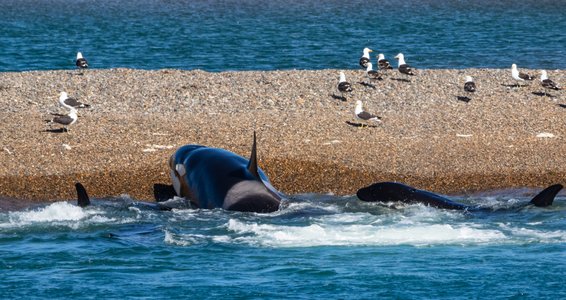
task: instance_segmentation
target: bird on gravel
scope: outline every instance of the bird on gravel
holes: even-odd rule
[[[357,99],[354,112],[356,117],[357,118],[365,122],[371,122],[380,123],[381,121],[381,117],[372,114],[364,110],[363,107],[362,101],[358,100]],[[363,123],[362,123],[360,127],[368,127],[368,125]]]
[[[68,132],[68,127],[76,122],[78,118],[77,111],[75,108],[70,108],[70,112],[66,115],[58,116],[54,117],[51,119],[45,121],[51,124],[56,123],[64,126],[63,130],[64,132]]]
[[[337,87],[341,94],[341,97],[343,101],[346,101],[346,97],[344,95],[345,92],[349,92],[348,93],[353,91],[351,84],[348,82],[346,80],[345,74],[342,72],[340,72],[340,76],[339,80],[338,87]]]

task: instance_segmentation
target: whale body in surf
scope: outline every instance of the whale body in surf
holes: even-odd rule
[[[117,201],[107,201],[101,200],[97,201],[97,205],[109,205],[113,207],[119,207],[128,208],[134,207],[144,209],[163,210],[182,209],[190,207],[188,203],[182,199],[176,198],[173,198],[159,202],[153,202],[133,201],[129,199],[123,199],[122,205],[116,206]],[[86,189],[80,182],[76,182],[75,187],[77,195],[77,205],[82,208],[87,207],[92,205],[92,203]],[[113,202],[113,205],[108,203]]]
[[[258,167],[257,160],[256,137],[254,132],[252,151],[249,159],[243,157],[227,150],[199,145],[186,145],[178,148],[169,161],[170,173],[173,187],[177,195],[188,199],[193,207],[207,209],[222,208],[227,210],[264,213],[278,210],[282,196],[271,184],[264,172]]]
[[[409,204],[416,204],[420,203],[429,206],[437,208],[456,210],[479,211],[487,211],[492,209],[467,205],[455,202],[449,199],[425,190],[420,190],[404,184],[395,182],[379,182],[363,188],[359,189],[356,194],[359,199],[366,202],[379,202],[386,203],[397,202]],[[560,183],[548,187],[538,194],[529,202],[525,205],[533,205],[539,207],[544,207],[551,206],[557,194],[563,187]]]

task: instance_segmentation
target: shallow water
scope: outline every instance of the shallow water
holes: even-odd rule
[[[460,201],[494,208],[494,213],[468,213],[435,209],[417,205],[396,209],[360,202],[356,198],[309,194],[293,196],[274,214],[237,213],[220,210],[176,210],[169,212],[154,211],[132,205],[132,199],[124,198],[100,201],[84,210],[67,201],[8,211],[0,211],[0,298],[214,298],[365,299],[383,298],[412,299],[431,298],[566,299],[566,196],[560,195],[552,208],[514,208],[529,201],[530,190],[456,198]],[[408,63],[418,68],[508,68],[514,62],[522,68],[566,69],[566,7],[562,1],[436,1],[302,1],[140,0],[136,1],[92,0],[4,0],[0,2],[0,71],[73,69],[76,51],[82,51],[93,69],[123,67],[147,69],[172,68],[215,71],[250,70],[356,68],[363,47],[368,46],[392,59],[399,52],[404,52]],[[18,203],[0,198],[0,207],[21,207]]]
[[[521,68],[552,69],[566,69],[566,6],[559,0],[490,1],[486,0],[464,1],[447,0],[322,1],[276,0],[269,1],[247,0],[139,0],[135,1],[93,0],[2,0],[0,4],[0,71],[73,69],[76,51],[82,51],[92,68],[108,68],[123,67],[149,69],[169,68],[190,69],[202,69],[210,71],[298,69],[356,69],[363,48],[367,46],[385,54],[391,61],[398,52],[404,52],[408,63],[418,68],[509,68],[513,62]]]
[[[242,213],[219,210],[175,210],[168,212],[149,210],[132,205],[133,200],[128,198],[95,201],[94,205],[84,209],[67,202],[58,202],[27,209],[0,213],[0,298],[34,297],[39,298],[117,298],[121,297],[168,298],[313,298],[396,298],[400,299],[435,298],[559,299],[566,296],[563,280],[566,270],[566,196],[560,195],[551,208],[519,207],[531,199],[523,192],[455,198],[461,202],[494,208],[492,213],[470,213],[442,210],[416,205],[394,209],[372,203],[364,203],[353,197],[309,194],[295,196],[285,201],[281,210],[271,214]]]

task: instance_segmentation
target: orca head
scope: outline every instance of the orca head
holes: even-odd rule
[[[411,195],[417,190],[407,185],[394,182],[379,182],[363,188],[359,189],[356,194],[359,199],[366,202],[406,202],[411,199]]]
[[[178,197],[189,197],[189,191],[188,187],[186,183],[185,176],[187,171],[183,161],[188,157],[189,153],[197,149],[204,148],[200,145],[185,145],[178,149],[170,158],[168,164],[170,172],[170,176],[172,183],[173,188]]]
[[[174,159],[174,155],[170,158],[169,162],[170,174],[172,185],[175,191],[178,196],[181,196],[182,191],[181,186],[183,179],[182,177],[185,175],[186,171],[183,165],[181,164],[176,164]]]

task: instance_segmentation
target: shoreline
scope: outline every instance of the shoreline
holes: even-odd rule
[[[515,88],[508,69],[422,69],[409,83],[391,79],[400,77],[395,69],[387,73],[384,80],[375,83],[375,89],[365,87],[358,83],[366,77],[362,70],[345,70],[347,80],[353,84],[355,90],[345,103],[335,98],[339,70],[301,70],[222,72],[187,71],[170,69],[158,70],[111,69],[107,70],[86,70],[81,77],[74,71],[35,71],[0,73],[0,104],[7,109],[0,113],[3,122],[0,128],[0,159],[4,166],[0,171],[0,197],[47,201],[75,198],[74,181],[82,181],[92,197],[99,198],[127,194],[138,200],[153,200],[153,183],[169,183],[167,161],[176,148],[191,143],[228,149],[245,157],[249,155],[253,131],[257,130],[259,164],[277,189],[287,194],[316,193],[353,194],[359,188],[377,181],[400,181],[419,188],[447,194],[459,194],[512,187],[537,187],[566,182],[566,101],[564,91],[552,91],[553,98],[536,95],[543,90],[538,81],[538,70],[523,70],[537,76],[527,87]],[[79,119],[66,134],[41,132],[49,128],[43,121],[52,112],[63,112],[57,102],[61,90],[92,106],[79,111]],[[384,121],[375,128],[357,128],[347,125],[347,121],[355,122],[353,111],[355,100],[362,100],[366,109],[382,117]],[[463,95],[464,74],[473,76],[479,88],[469,103],[458,101],[456,96]],[[566,78],[566,70],[549,70],[549,77],[563,87]]]

